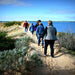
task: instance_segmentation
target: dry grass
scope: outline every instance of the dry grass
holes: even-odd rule
[[[67,33],[59,33],[58,37],[59,35],[59,40],[58,40],[61,47],[64,47],[70,50],[75,50],[75,41],[74,37],[75,37],[73,34]]]

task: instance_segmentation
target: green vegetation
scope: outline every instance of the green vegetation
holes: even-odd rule
[[[61,32],[58,34],[58,38],[60,38],[65,35],[67,34],[63,32]]]
[[[3,26],[7,27],[15,25],[21,25],[21,22],[13,21],[9,22],[4,24],[6,25]]]
[[[64,47],[68,49],[68,51],[69,49],[72,54],[75,54],[75,35],[70,33],[59,33],[58,36],[59,40],[58,40],[61,47]]]
[[[29,44],[32,40],[33,41],[30,37],[26,36],[25,37],[17,39],[15,43],[15,48],[13,49],[8,50],[0,51],[0,75],[2,72],[2,75],[5,71],[6,73],[7,71],[8,75],[15,75],[14,72],[14,71],[19,72],[20,72],[20,73],[25,75],[25,70],[30,70],[26,68],[28,68],[33,69],[29,67],[36,65],[35,64],[37,65],[35,66],[39,65],[37,66],[41,66],[42,62],[38,55],[39,54],[33,54],[29,56],[31,57],[28,62],[28,56],[27,56],[29,52],[28,50],[29,46]],[[6,35],[4,31],[5,37]],[[10,73],[8,72],[11,71]],[[32,52],[31,50],[30,52]],[[34,60],[34,64],[33,62]]]
[[[23,47],[27,46],[25,47],[28,47],[29,43],[32,41],[33,43],[33,41],[30,37],[26,36],[25,37],[17,39],[17,41],[15,43],[15,48],[20,49]]]
[[[7,32],[1,31],[0,32],[0,51],[11,49],[13,49],[15,47],[14,44],[15,40],[10,37],[7,37]]]
[[[42,62],[43,63],[39,57],[38,58],[38,53],[37,55],[36,53],[32,55],[31,58],[31,59],[35,60],[35,64],[36,62],[38,66],[42,66]]]
[[[22,50],[20,50],[16,49],[4,51],[5,52],[0,52],[0,70],[4,72],[6,71],[7,72],[10,70],[15,71],[13,70],[17,71],[17,68],[20,72],[25,69],[25,64],[26,66],[25,62],[24,57],[25,56],[27,52],[27,48],[25,47],[24,46]],[[24,66],[24,68],[22,70],[21,67]]]

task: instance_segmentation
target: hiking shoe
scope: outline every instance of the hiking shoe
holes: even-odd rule
[[[40,44],[37,45],[40,46]]]
[[[44,48],[44,46],[41,47]]]
[[[47,55],[48,54],[44,54],[45,58]]]
[[[52,58],[54,58],[54,55],[51,55]]]

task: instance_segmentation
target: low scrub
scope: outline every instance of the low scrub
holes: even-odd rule
[[[60,33],[58,34],[59,42],[60,46],[62,46],[70,50],[75,50],[75,35],[70,33]]]
[[[25,36],[25,37],[17,39],[15,43],[15,48],[11,50],[12,49],[8,50],[0,51],[0,75],[2,72],[2,75],[6,72],[8,75],[14,75],[17,73],[14,74],[14,72],[20,72],[20,73],[25,75],[25,70],[29,70],[30,69],[28,68],[33,69],[29,67],[33,67],[36,63],[36,67],[37,65],[40,66],[41,66],[42,62],[37,53],[38,52],[34,53],[36,52],[31,53],[31,56],[28,50],[29,46],[29,43],[33,40],[29,37]],[[32,52],[32,51],[33,50],[29,51]],[[29,57],[29,62],[28,60]]]
[[[29,43],[32,41],[33,41],[30,37],[26,36],[25,37],[17,39],[17,41],[15,43],[15,48],[20,49],[23,47],[27,46],[25,47],[28,47]]]
[[[26,59],[30,61],[30,59],[35,61],[32,62],[36,63],[37,66],[42,66],[42,62],[43,63],[40,58],[39,56],[39,52],[38,52],[34,50],[33,50],[27,54],[27,56],[28,58]]]
[[[3,26],[7,27],[15,25],[21,25],[21,22],[14,21],[10,22],[5,23],[5,25]]]
[[[0,51],[11,49],[13,49],[15,47],[14,44],[15,40],[10,37],[7,37],[7,32],[1,31],[0,32]]]
[[[11,50],[7,50],[3,52],[0,52],[0,70],[4,72],[8,72],[10,70],[15,71],[13,70],[18,71],[16,70],[22,71],[21,67],[23,66],[24,68],[22,69],[26,69],[25,68],[26,63],[25,65],[24,55],[25,56],[27,52],[27,48],[25,47],[24,46],[22,50],[15,49]]]

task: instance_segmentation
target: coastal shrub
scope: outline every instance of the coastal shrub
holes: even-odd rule
[[[15,47],[14,44],[15,40],[10,37],[7,37],[7,32],[1,31],[0,32],[0,51],[11,49],[13,49]]]
[[[7,27],[15,25],[21,25],[21,22],[13,21],[5,23],[5,25],[3,26]]]
[[[39,52],[34,50],[31,50],[30,52],[29,50],[25,58],[26,60],[26,65],[27,63],[26,68],[26,69],[31,70],[33,68],[38,66],[41,67],[43,63],[41,59],[40,60]]]
[[[75,35],[74,35],[70,33],[60,33],[58,34],[59,40],[58,39],[60,46],[62,46],[70,50],[75,50]]]
[[[41,66],[43,62],[41,60],[38,56],[39,55],[35,53],[35,55],[34,53],[31,57],[31,59],[35,60],[35,63],[39,66]]]
[[[26,36],[22,38],[16,40],[15,44],[16,48],[15,48],[11,50],[12,49],[8,50],[0,51],[0,74],[5,72],[9,73],[10,70],[12,74],[8,74],[11,75],[16,75],[12,73],[14,73],[14,71],[19,72],[22,74],[24,74],[25,70],[29,70],[27,68],[34,65],[35,64],[38,64],[36,65],[41,66],[42,62],[40,58],[39,57],[37,51],[35,54],[35,52],[31,55],[28,56],[29,51],[28,50],[28,46],[30,41],[32,41],[32,39],[30,37]],[[30,58],[29,57],[31,58],[29,60],[34,60],[29,62],[29,63],[28,65],[28,61],[27,63],[28,59],[27,61],[26,58]],[[32,63],[33,65],[31,65],[31,63]],[[33,68],[30,68],[30,70],[31,69]],[[35,62],[33,63],[33,62],[33,61]],[[30,66],[29,66],[29,64],[30,64]]]
[[[20,39],[16,40],[16,44],[19,41],[20,41],[18,44],[20,45],[17,45],[17,47],[12,50],[4,50],[4,51],[0,52],[0,70],[2,72],[3,71],[3,72],[5,71],[8,72],[10,70],[14,71],[14,70],[17,71],[17,68],[20,72],[25,69],[26,66],[26,63],[25,63],[26,61],[25,60],[24,57],[27,54],[27,50],[28,50],[28,45],[22,45],[22,42],[23,42],[23,44],[26,44],[27,43],[28,44],[29,41],[30,39],[29,37],[20,38]],[[24,67],[21,69],[22,66]],[[23,42],[25,40],[25,42]],[[18,47],[18,46],[20,46]]]
[[[58,33],[58,38],[60,38],[64,35],[65,35],[67,34],[63,32],[59,32],[61,33]]]
[[[25,37],[17,39],[17,41],[15,43],[15,48],[20,49],[23,47],[27,46],[25,47],[28,47],[29,43],[32,41],[33,41],[30,37],[26,36]]]
[[[0,53],[0,71],[4,71],[8,72],[6,71],[12,70],[13,72],[13,70],[17,71],[17,67],[20,72],[21,70],[21,66],[25,67],[22,69],[26,69],[25,68],[26,63],[25,65],[24,55],[25,56],[27,52],[27,48],[25,47],[24,46],[22,50],[20,50],[16,49],[16,48],[12,50],[8,50],[1,52]]]

